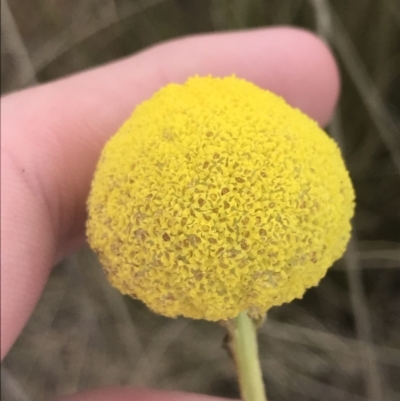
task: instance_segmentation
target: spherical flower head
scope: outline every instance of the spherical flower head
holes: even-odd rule
[[[350,233],[350,222],[354,207],[353,188],[337,145],[311,119],[276,95],[238,78],[193,77],[183,85],[169,84],[140,106],[104,148],[94,178],[88,203],[89,216],[87,227],[89,243],[98,255],[111,283],[123,293],[140,299],[156,312],[170,317],[181,316],[211,320],[231,319],[247,308],[261,314],[271,307],[301,297],[307,288],[317,285],[333,262],[343,255]]]

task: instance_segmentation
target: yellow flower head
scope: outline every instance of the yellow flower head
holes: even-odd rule
[[[139,298],[155,311],[164,315],[218,320],[232,318],[247,308],[262,313],[273,306],[301,297],[307,288],[316,285],[325,274],[329,266],[343,254],[350,235],[350,222],[354,207],[353,189],[337,145],[307,116],[286,104],[283,99],[244,80],[233,77],[221,78],[193,77],[183,85],[171,84],[163,88],[149,100],[138,106],[130,118],[105,146],[96,171],[88,203],[89,217],[87,228],[89,242],[98,255],[112,284],[123,293]]]

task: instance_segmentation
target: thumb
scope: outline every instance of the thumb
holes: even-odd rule
[[[59,401],[221,401],[224,399],[208,396],[184,393],[160,391],[156,390],[124,387],[111,387],[109,388],[97,389],[61,398]]]

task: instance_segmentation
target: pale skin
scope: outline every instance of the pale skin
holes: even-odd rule
[[[2,137],[1,160],[1,328],[1,358],[5,357],[29,318],[43,290],[53,264],[84,244],[85,204],[96,163],[103,145],[125,120],[139,103],[149,97],[162,86],[170,82],[183,82],[193,74],[222,76],[234,74],[281,95],[291,104],[299,108],[323,125],[331,118],[339,93],[338,71],[332,55],[324,43],[309,32],[289,28],[270,28],[259,30],[196,36],[161,44],[126,59],[47,84],[8,95],[1,99],[1,129]],[[212,401],[211,397],[128,388],[98,389],[64,398],[70,401],[184,401]]]

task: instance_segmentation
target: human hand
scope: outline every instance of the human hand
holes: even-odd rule
[[[103,145],[131,113],[136,106],[168,82],[184,82],[191,74],[223,76],[234,74],[281,95],[291,104],[299,108],[323,125],[329,120],[338,97],[339,83],[336,65],[327,47],[313,35],[304,31],[288,28],[271,28],[251,31],[197,36],[161,44],[127,59],[64,79],[9,95],[2,99],[2,144],[1,239],[2,243],[1,282],[1,357],[5,356],[26,323],[42,292],[52,266],[58,260],[84,244],[85,204],[96,163]],[[74,401],[143,400],[176,401],[180,400],[205,401],[207,397],[121,388],[90,392],[67,398]]]

